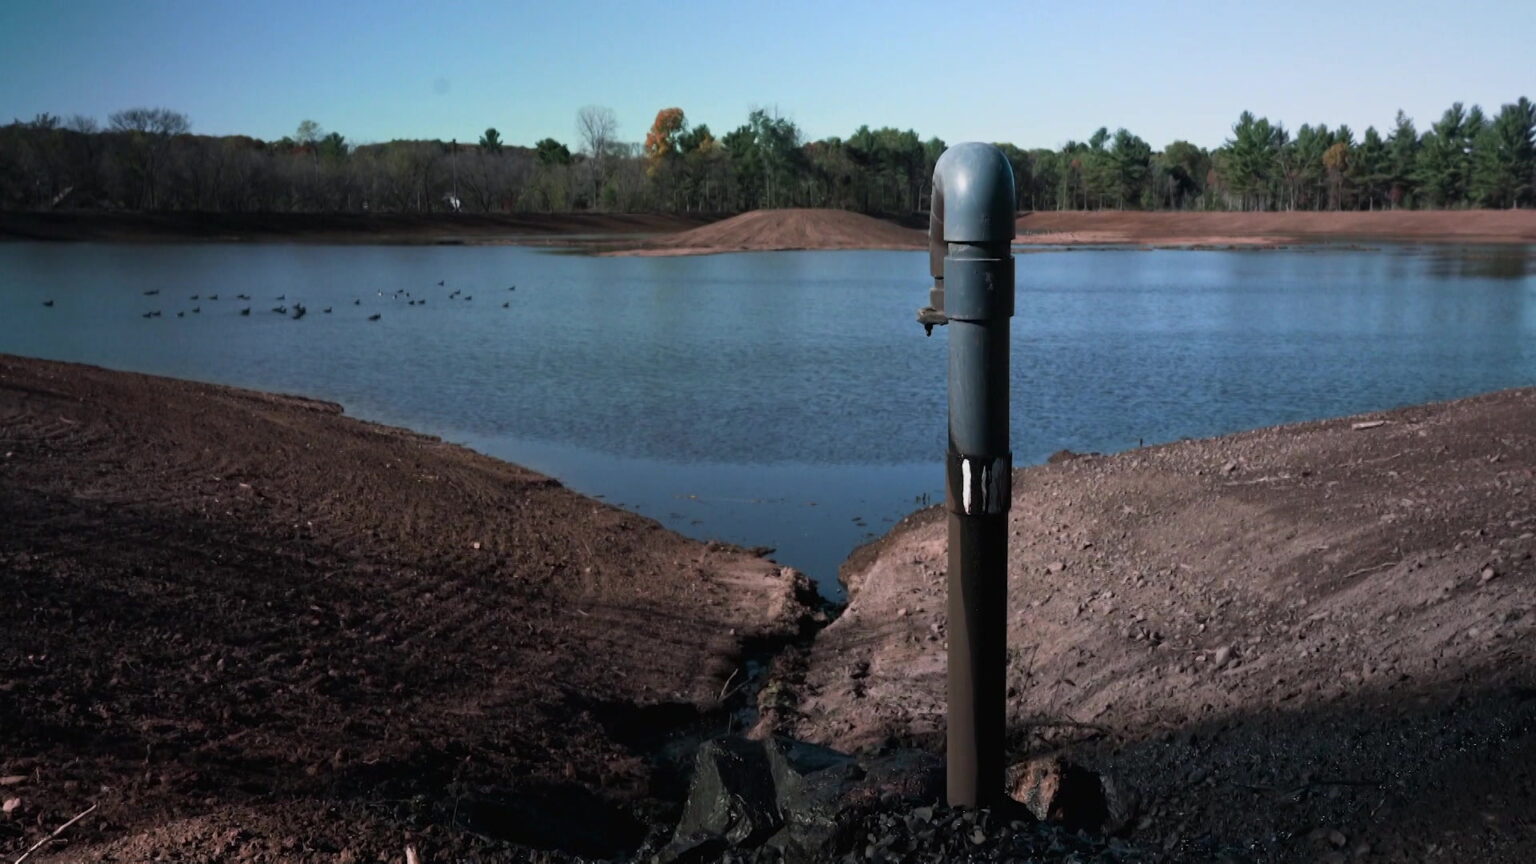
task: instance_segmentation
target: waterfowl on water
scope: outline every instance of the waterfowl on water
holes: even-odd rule
[[[284,306],[272,307],[272,312],[280,314],[286,314],[289,310]]]
[[[216,294],[210,294],[207,299],[213,300],[217,301],[220,297]]]
[[[246,307],[241,309],[239,314],[243,316],[249,316],[251,311],[250,307]]]
[[[146,296],[152,296],[157,295],[160,293],[159,289],[154,289],[150,290],[147,290],[142,293]]]
[[[502,304],[502,308],[509,308],[509,302],[505,302]]]
[[[279,296],[274,299],[276,299],[280,301],[282,301],[286,299],[286,295],[279,295]]]
[[[249,300],[252,298],[248,295],[242,294],[237,294],[236,299],[245,300]]]
[[[307,308],[302,305],[296,303],[294,307],[292,316],[294,320],[302,319],[307,312]]]
[[[381,314],[376,313],[368,317],[368,321],[377,321],[381,319]]]
[[[355,299],[354,301],[354,305],[360,305],[360,299]]]
[[[51,299],[43,301],[42,305],[46,307],[53,307],[55,302]]]
[[[199,294],[193,294],[195,295],[191,295],[189,299],[193,300],[197,300],[201,299]]]
[[[177,317],[179,318],[183,318],[185,314],[184,312],[178,311],[177,313]]]
[[[193,307],[191,311],[195,314],[200,314],[200,307]]]
[[[325,314],[330,314],[332,311],[332,307],[327,306],[329,307],[324,307],[323,312]]]
[[[444,286],[445,284],[445,280],[441,280],[436,284],[440,287]]]
[[[473,299],[472,296],[466,296],[464,299],[467,301],[471,301]]]

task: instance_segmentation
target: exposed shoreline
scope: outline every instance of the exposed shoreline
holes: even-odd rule
[[[799,639],[822,613],[806,577],[735,546],[689,540],[648,519],[569,491],[549,477],[407,430],[351,419],[331,402],[0,354],[0,632],[0,723],[7,731],[0,762],[5,796],[22,802],[0,822],[6,861],[92,802],[94,817],[71,830],[65,860],[148,860],[170,849],[202,861],[226,857],[225,825],[241,826],[241,850],[260,860],[315,860],[285,853],[288,837],[350,850],[357,861],[394,860],[405,823],[444,860],[483,852],[478,835],[602,856],[637,843],[645,828],[632,813],[667,814],[669,774],[654,752],[668,737],[726,721],[747,664],[772,646]],[[426,808],[409,817],[393,803],[415,799]]]
[[[589,213],[455,214],[339,214],[293,213],[244,214],[224,213],[127,213],[79,211],[31,212],[0,212],[0,241],[33,240],[59,242],[157,243],[170,242],[299,243],[383,245],[563,245],[642,238],[649,235],[665,235],[696,228],[719,217],[704,215]]]
[[[1261,861],[1310,862],[1324,858],[1329,830],[1371,849],[1370,860],[1419,861],[1439,850],[1453,860],[1531,861],[1536,840],[1525,828],[1536,794],[1525,779],[1536,766],[1536,699],[1536,617],[1536,389],[1516,389],[1451,401],[1149,447],[1106,456],[1059,453],[1050,464],[1016,471],[1010,526],[1007,686],[1012,760],[1054,753],[1105,771],[1141,799],[1142,824],[1132,837],[1181,861],[1208,861],[1216,848],[1244,849]],[[876,747],[891,740],[941,748],[945,694],[945,515],[939,506],[912,514],[884,537],[855,552],[843,569],[849,605],[772,688],[779,728],[797,737],[844,749]]]
[[[657,813],[655,743],[718,711],[745,658],[788,644],[759,700],[762,728],[857,752],[896,741],[937,748],[942,724],[944,534],[941,509],[920,510],[844,564],[850,607],[811,643],[816,600],[803,577],[729,545],[689,541],[646,519],[570,492],[549,478],[407,430],[349,419],[333,403],[0,354],[0,525],[0,627],[19,635],[0,649],[0,717],[10,737],[0,765],[26,821],[0,824],[0,848],[17,847],[94,802],[102,807],[51,860],[146,859],[169,849],[197,859],[226,855],[231,826],[260,860],[283,860],[294,835],[367,859],[388,858],[406,821],[442,855],[475,854],[488,808],[518,808],[541,825],[496,829],[527,843],[539,830],[628,837],[630,807]],[[1015,473],[1009,613],[1012,757],[1059,753],[1108,772],[1141,799],[1132,840],[1188,862],[1210,860],[1211,849],[1263,846],[1267,861],[1316,861],[1335,830],[1380,860],[1420,860],[1430,843],[1480,861],[1526,861],[1536,845],[1519,827],[1536,802],[1519,777],[1536,766],[1536,389],[1525,389],[1096,456],[1065,456]],[[447,802],[475,816],[468,834],[447,823]],[[423,800],[428,811],[408,818],[388,801]]]
[[[1362,212],[1147,212],[1125,211],[1037,211],[1018,218],[1015,247],[1117,245],[1195,248],[1235,246],[1261,248],[1291,245],[1372,242],[1451,244],[1536,244],[1536,210],[1400,211]]]
[[[705,255],[755,251],[922,249],[927,243],[920,215],[897,221],[839,210],[759,210],[740,215],[559,213],[494,215],[204,214],[188,213],[0,212],[0,239],[108,242],[262,242],[429,245],[559,245],[600,254],[651,256]],[[1185,248],[1255,248],[1368,242],[1489,245],[1536,244],[1536,210],[1469,210],[1461,211],[1299,212],[1249,213],[1218,212],[1042,211],[1021,214],[1015,244],[1022,252],[1035,248],[1113,246]]]

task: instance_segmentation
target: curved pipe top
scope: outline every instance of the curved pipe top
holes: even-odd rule
[[[934,169],[929,231],[931,273],[937,280],[943,277],[943,263],[948,243],[1008,243],[1016,236],[1016,204],[1013,171],[1010,164],[998,147],[980,142],[967,142],[950,147],[939,158]]]

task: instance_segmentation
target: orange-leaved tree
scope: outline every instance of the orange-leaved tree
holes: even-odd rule
[[[678,137],[685,126],[685,117],[682,108],[670,107],[659,111],[644,143],[644,151],[648,162],[647,175],[654,176],[665,161],[678,152]]]

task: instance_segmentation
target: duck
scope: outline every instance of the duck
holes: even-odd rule
[[[50,308],[54,306],[54,300],[50,299],[43,301],[42,305]]]
[[[249,301],[251,297],[242,293],[243,294],[237,294],[236,298],[240,300],[244,300]]]
[[[193,307],[191,311],[195,314],[200,314],[200,306],[198,307]]]
[[[436,284],[440,287],[446,286],[445,285],[445,280],[441,280]]]
[[[300,304],[297,303],[294,305],[292,317],[295,321],[301,319],[307,312],[307,308]]]
[[[185,314],[185,312],[179,311],[177,313],[177,317],[179,318],[183,318]]]
[[[197,300],[201,299],[199,294],[191,295],[189,299],[193,300]]]
[[[323,314],[331,314],[332,310],[332,307],[328,306],[323,308]]]
[[[275,298],[276,300],[282,301],[286,299],[286,295],[280,295]]]
[[[372,321],[377,321],[381,319],[381,314],[376,313],[370,316],[369,316],[367,320]]]
[[[216,301],[220,298],[217,294],[208,295],[207,299]]]
[[[153,289],[151,290],[147,290],[143,292],[144,296],[154,296],[160,293],[159,289]]]
[[[505,302],[502,304],[502,308],[509,308],[510,304],[509,302]]]
[[[356,306],[360,305],[360,299],[354,299],[354,305]]]
[[[239,314],[242,316],[249,316],[251,311],[250,307],[246,307],[241,309]]]
[[[272,308],[272,312],[280,314],[286,314],[288,311],[287,307],[281,305]]]

